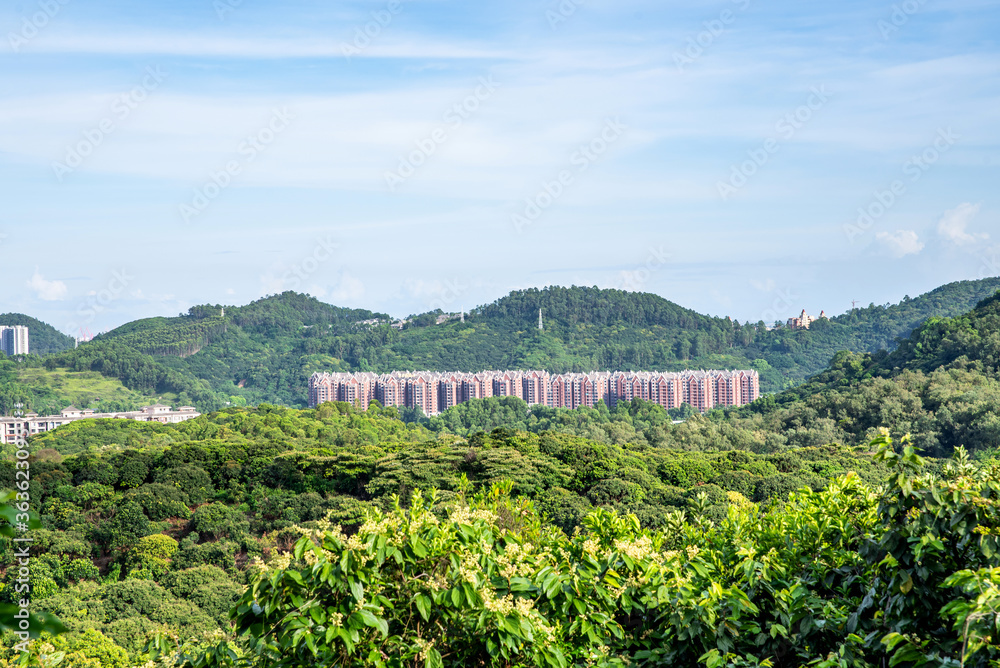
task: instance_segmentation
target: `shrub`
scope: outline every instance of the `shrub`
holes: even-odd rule
[[[203,503],[210,498],[214,497],[215,491],[211,478],[205,470],[193,464],[184,464],[172,468],[158,471],[155,476],[155,482],[172,486],[184,492],[188,497],[190,504],[197,505]]]
[[[212,503],[199,507],[191,516],[190,527],[203,538],[208,537],[212,539],[218,539],[228,537],[238,539],[245,535],[249,527],[249,523],[245,515],[237,509],[230,508],[220,503]]]

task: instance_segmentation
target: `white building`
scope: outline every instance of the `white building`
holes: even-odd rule
[[[7,356],[29,353],[29,336],[28,327],[24,326],[6,326],[0,325],[0,351],[4,352]]]
[[[129,419],[139,421],[167,423],[176,423],[194,418],[200,415],[193,406],[180,406],[176,412],[168,406],[155,404],[143,408],[139,411],[133,411],[113,413],[96,413],[91,409],[81,409],[71,406],[62,410],[59,415],[39,416],[35,413],[28,413],[23,416],[0,417],[0,444],[16,443],[20,439],[48,431],[77,420],[92,418],[115,419]]]

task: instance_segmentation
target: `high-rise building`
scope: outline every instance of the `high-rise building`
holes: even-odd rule
[[[677,408],[686,403],[703,412],[718,406],[738,406],[750,403],[760,397],[758,372],[753,370],[690,370],[678,372],[604,372],[551,374],[538,370],[501,371],[495,370],[475,373],[453,372],[395,372],[378,376],[371,373],[316,373],[309,379],[309,406],[314,407],[329,401],[348,402],[364,410],[373,398],[385,406],[418,407],[427,415],[434,415],[462,402],[479,398],[514,396],[531,405],[542,405],[559,408],[594,407],[599,401],[613,409],[618,402],[640,399],[658,404],[667,409]]]
[[[7,356],[29,353],[29,332],[27,326],[6,326],[0,325],[0,351],[4,352]]]

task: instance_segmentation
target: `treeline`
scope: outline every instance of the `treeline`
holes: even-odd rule
[[[55,353],[72,348],[75,342],[73,338],[60,332],[50,325],[24,314],[12,313],[0,314],[0,325],[11,326],[20,325],[29,327],[29,350],[31,354],[42,355]]]
[[[994,451],[1000,443],[1000,296],[982,301],[972,312],[952,319],[931,319],[901,343],[893,354],[838,353],[827,369],[800,386],[740,408],[718,409],[676,426],[669,425],[671,416],[659,406],[640,401],[619,404],[613,412],[601,405],[594,409],[566,410],[526,405],[515,398],[494,398],[463,403],[421,423],[435,431],[464,435],[479,429],[506,427],[536,432],[550,430],[584,436],[596,441],[615,443],[646,443],[667,448],[738,448],[756,452],[770,452],[790,447],[808,447],[834,442],[861,447],[885,428],[897,439],[909,433],[923,453],[946,458],[960,445],[973,452]]]
[[[829,320],[818,321],[808,330],[768,329],[770,323],[737,321],[700,315],[656,295],[579,287],[518,291],[469,313],[463,323],[453,319],[436,326],[436,312],[415,318],[400,331],[386,324],[367,326],[358,323],[375,318],[391,320],[384,314],[332,306],[305,295],[288,292],[235,307],[199,306],[176,318],[154,318],[132,322],[54,358],[52,364],[74,369],[92,369],[122,381],[129,388],[152,394],[174,394],[206,411],[230,405],[266,403],[305,406],[307,379],[315,371],[389,371],[401,369],[466,370],[493,368],[544,368],[554,373],[602,370],[681,370],[687,368],[754,368],[760,373],[763,391],[774,392],[792,387],[824,369],[838,351],[874,354],[909,335],[914,326],[927,318],[962,314],[1000,286],[1000,278],[950,284],[899,304],[861,308]],[[544,332],[537,329],[538,308],[543,310]]]
[[[778,501],[797,488],[823,489],[832,477],[854,470],[872,482],[884,479],[887,471],[864,455],[834,446],[764,454],[735,450],[723,452],[684,452],[638,444],[614,445],[556,432],[527,433],[506,429],[475,433],[463,439],[399,421],[394,410],[374,406],[364,414],[345,404],[325,404],[314,410],[294,410],[265,405],[255,409],[231,409],[175,425],[99,420],[78,421],[32,439],[30,497],[43,522],[32,549],[32,609],[57,615],[71,631],[52,643],[67,654],[70,668],[89,666],[86,660],[122,667],[141,664],[145,640],[164,628],[184,639],[229,633],[227,612],[251,580],[248,564],[255,559],[271,560],[286,552],[301,535],[300,526],[315,527],[324,518],[354,532],[369,513],[391,510],[395,500],[435,489],[444,505],[473,490],[486,490],[502,482],[512,493],[531,500],[549,523],[571,533],[595,509],[636,514],[642,527],[668,527],[682,511],[721,521],[732,504]],[[16,572],[12,545],[5,543],[0,551],[0,602],[13,600]],[[3,479],[14,479],[14,459],[5,457],[0,467]]]
[[[996,463],[979,467],[961,452],[937,475],[904,443],[900,450],[884,435],[872,443],[876,459],[893,470],[886,484],[873,487],[849,473],[820,493],[805,489],[770,509],[741,500],[730,505],[724,518],[709,519],[697,505],[673,517],[666,531],[643,530],[636,516],[598,510],[586,516],[580,531],[568,534],[552,529],[529,500],[514,498],[504,484],[442,504],[440,497],[414,494],[410,505],[375,514],[350,537],[338,528],[320,524],[299,539],[292,554],[264,564],[231,613],[236,634],[215,644],[158,635],[149,646],[155,656],[185,666],[260,666],[296,668],[309,665],[368,666],[598,666],[817,667],[835,668],[994,666],[1000,658],[996,621],[1000,606],[1000,529],[994,499],[1000,476]]]

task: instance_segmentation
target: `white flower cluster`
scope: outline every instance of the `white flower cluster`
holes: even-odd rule
[[[505,616],[511,614],[515,609],[515,605],[511,593],[500,599],[497,599],[492,589],[488,588],[484,588],[478,592],[480,596],[483,599],[484,607],[488,610]]]
[[[417,655],[418,661],[425,661],[427,653],[434,645],[434,641],[430,641],[419,638],[414,638],[413,642],[418,648],[418,653]]]
[[[482,509],[471,510],[465,506],[459,506],[452,511],[449,519],[458,524],[465,524],[470,525],[477,520],[482,520],[491,523],[495,522],[497,518],[495,514],[488,510]]]
[[[397,532],[401,524],[400,519],[394,515],[390,515],[382,518],[377,522],[371,519],[366,520],[359,529],[359,534],[369,535],[390,535]]]
[[[504,552],[497,555],[496,562],[500,569],[500,573],[504,578],[509,579],[515,577],[525,577],[531,574],[534,570],[533,564],[529,561],[530,553],[534,548],[530,543],[523,546],[515,542],[506,544]]]
[[[466,582],[474,585],[478,584],[478,577],[481,573],[478,561],[473,554],[465,554],[459,568],[459,578]]]
[[[649,556],[653,551],[652,539],[648,536],[644,535],[636,541],[616,540],[614,543],[615,549],[623,553],[634,560],[642,560]]]

